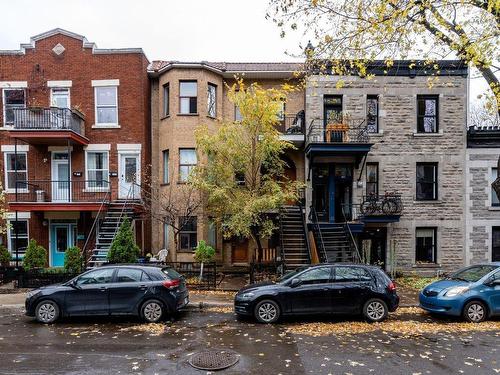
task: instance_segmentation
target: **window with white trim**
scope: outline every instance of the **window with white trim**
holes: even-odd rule
[[[14,191],[16,188],[16,180],[18,190],[27,190],[27,186],[21,182],[27,181],[28,177],[27,166],[27,152],[17,152],[17,159],[15,152],[4,152],[4,166],[5,176],[5,188],[9,191]]]
[[[70,89],[68,88],[52,88],[51,91],[51,107],[66,108],[70,108]]]
[[[95,92],[95,101],[96,123],[98,125],[118,125],[118,101],[117,94],[118,90],[117,86],[94,86]]]
[[[187,182],[189,176],[192,170],[196,167],[197,161],[196,149],[179,149],[179,182]]]
[[[164,150],[163,153],[163,183],[166,184],[170,183],[169,172],[169,150]]]
[[[179,107],[180,114],[197,114],[197,81],[179,81],[179,97],[180,109]]]
[[[16,255],[16,244],[19,257],[21,259],[24,255],[29,242],[29,228],[27,219],[18,219],[18,221],[12,220],[8,220],[9,227],[8,234],[8,249],[14,259]],[[16,228],[17,229],[17,237],[16,235]],[[16,242],[16,236],[18,241]]]
[[[26,103],[25,100],[25,89],[3,89],[2,93],[3,113],[3,118],[4,126],[9,126],[13,125],[14,121],[14,110],[17,108],[25,108]]]
[[[108,180],[109,176],[109,155],[107,151],[86,151],[86,189],[100,189],[105,190],[109,189],[109,184]]]

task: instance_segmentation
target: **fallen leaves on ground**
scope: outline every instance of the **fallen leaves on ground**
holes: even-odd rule
[[[149,333],[151,337],[152,336],[158,336],[164,333],[167,327],[165,324],[159,323],[146,323],[148,324],[133,325],[135,326],[125,327],[120,329],[120,331],[125,332],[136,331],[140,332]]]
[[[205,311],[211,312],[224,313],[233,313],[234,311],[233,307],[231,306],[213,306],[205,308]]]
[[[405,277],[400,277],[395,280],[397,286],[404,287],[419,291],[428,285],[436,281],[440,280],[440,278],[432,277],[409,276],[403,276]]]
[[[190,290],[190,295],[203,296],[212,296],[225,297],[229,299],[233,299],[236,293],[236,292],[227,291],[215,290],[207,290],[209,291],[201,290]]]

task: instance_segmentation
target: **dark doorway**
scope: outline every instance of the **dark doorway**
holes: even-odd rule
[[[343,222],[351,220],[352,192],[352,165],[348,164],[336,164],[334,170],[335,175],[334,179],[335,185],[334,189],[335,193],[334,212],[334,218],[335,222]]]
[[[495,262],[500,261],[500,227],[492,227],[492,252],[491,257],[492,255],[492,261]]]
[[[386,258],[387,236],[387,230],[384,226],[379,228],[366,228],[364,232],[359,236],[359,248],[362,258],[370,264],[381,266],[385,271],[386,267]]]
[[[329,222],[329,164],[318,164],[313,169],[313,185],[312,204],[316,211],[318,217],[318,221],[323,222]]]

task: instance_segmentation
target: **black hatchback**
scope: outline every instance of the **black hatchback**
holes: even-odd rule
[[[327,314],[362,314],[368,321],[377,322],[384,320],[390,312],[395,311],[399,304],[399,298],[396,292],[395,284],[391,280],[379,267],[354,264],[322,264],[298,269],[287,274],[277,283],[268,283],[254,284],[241,289],[235,297],[234,305],[236,314],[241,315],[254,316],[260,323],[275,323],[281,316],[298,315]]]
[[[27,316],[33,316],[42,323],[52,323],[62,317],[109,315],[136,315],[148,322],[157,322],[167,314],[171,314],[189,304],[189,297],[184,278],[172,268],[157,266],[131,265],[114,265],[101,267],[86,272],[63,284],[58,284],[44,287],[28,292],[25,304]]]

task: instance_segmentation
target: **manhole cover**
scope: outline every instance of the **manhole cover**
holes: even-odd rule
[[[239,360],[239,355],[233,351],[227,350],[206,350],[199,352],[192,355],[189,361],[190,365],[197,369],[206,370],[221,370],[227,368],[236,364]]]

